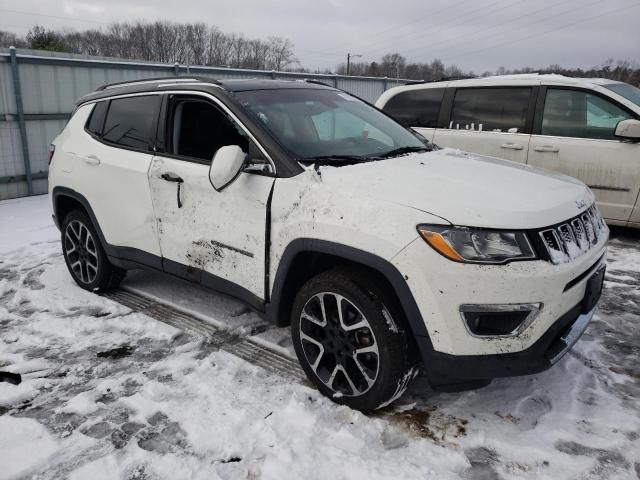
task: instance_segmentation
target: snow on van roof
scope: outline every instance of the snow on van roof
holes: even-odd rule
[[[478,77],[471,80],[524,80],[543,81],[548,80],[556,82],[560,82],[570,84],[583,83],[587,83],[600,85],[612,83],[621,83],[613,80],[602,78],[591,78],[569,77],[564,75],[558,74],[525,73],[525,74],[520,74],[498,75],[483,77]]]

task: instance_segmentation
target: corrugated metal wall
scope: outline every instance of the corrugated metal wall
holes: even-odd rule
[[[34,194],[47,193],[47,152],[49,143],[63,128],[76,100],[103,84],[152,77],[169,76],[187,73],[187,67],[183,66],[137,62],[110,58],[94,57],[19,49],[14,51],[23,107],[24,131],[27,141],[32,187],[29,192],[25,157],[22,144],[20,115],[13,78],[16,72],[12,68],[10,49],[0,49],[0,200]],[[404,83],[402,80],[305,74],[192,66],[188,73],[222,79],[264,77],[278,79],[313,79],[346,90],[373,103],[388,88]]]

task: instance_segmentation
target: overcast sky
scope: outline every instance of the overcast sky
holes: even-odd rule
[[[441,0],[96,0],[0,0],[0,29],[24,33],[35,23],[51,28],[68,27],[79,29],[101,27],[113,21],[134,20],[166,20],[215,24],[224,31],[242,33],[249,37],[283,36],[291,39],[302,67],[334,69],[337,64],[345,61],[347,52],[364,55],[363,60],[372,61],[389,52],[399,52],[410,61],[430,61],[435,58],[480,73],[503,66],[510,68],[526,66],[541,67],[556,63],[569,67],[588,67],[599,64],[611,57],[640,63],[640,0],[458,0],[454,2]]]

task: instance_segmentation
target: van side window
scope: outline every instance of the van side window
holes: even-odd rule
[[[633,118],[630,114],[611,102],[597,95],[578,90],[549,88],[546,94],[541,134],[555,136],[612,140],[616,139],[614,134],[616,125],[623,120]]]
[[[382,109],[400,123],[407,127],[436,128],[439,114],[445,90],[444,88],[425,88],[427,89],[410,90],[399,93],[390,99]]]
[[[229,119],[227,115],[211,103],[205,100],[195,98],[173,97],[170,106],[170,125],[168,133],[169,152],[175,155],[211,162],[216,151],[223,146],[238,145],[246,152],[248,152],[249,140],[239,128]]]
[[[95,136],[100,137],[102,136],[103,128],[106,114],[108,107],[109,101],[102,101],[95,104],[89,119],[88,120],[86,126],[87,131],[88,131]]]
[[[156,121],[161,99],[159,95],[151,96],[135,96],[111,100],[108,110],[104,127],[103,140],[117,145],[144,150],[151,150],[154,142],[156,129]]]
[[[525,87],[511,87],[507,88],[463,88],[456,91],[449,128],[467,130],[518,133],[524,133],[525,129],[529,103],[531,95],[531,88]]]

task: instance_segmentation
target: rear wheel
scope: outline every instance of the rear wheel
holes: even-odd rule
[[[291,324],[294,347],[299,360],[308,377],[322,393],[339,403],[364,411],[376,409],[387,405],[402,395],[417,372],[415,355],[400,312],[392,298],[384,289],[373,285],[365,275],[357,271],[338,269],[323,273],[309,280],[297,294],[294,304]]]
[[[76,282],[80,287],[91,291],[116,288],[125,276],[126,271],[111,264],[108,260],[95,229],[87,214],[81,210],[74,210],[66,216],[62,226],[62,244],[64,257],[69,271]]]

